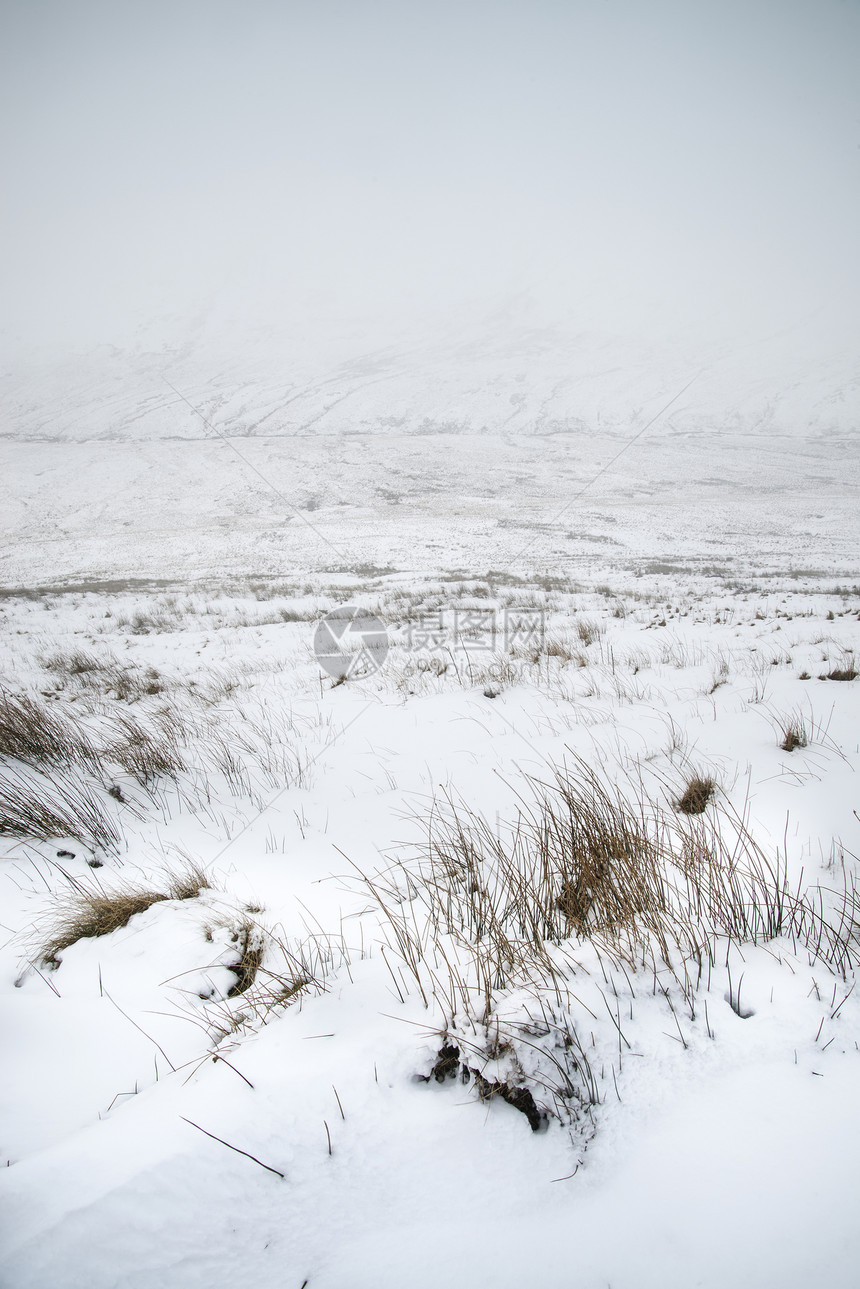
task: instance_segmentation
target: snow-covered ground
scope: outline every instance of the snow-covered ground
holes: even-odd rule
[[[98,576],[135,574],[128,553],[88,562],[82,537],[53,568],[53,581],[86,574],[92,585],[5,597],[3,815],[30,809],[30,830],[6,823],[2,864],[2,1211],[5,1284],[24,1287],[255,1285],[317,1289],[437,1284],[441,1278],[482,1286],[847,1286],[855,1284],[860,1003],[855,992],[860,688],[852,675],[860,647],[860,588],[798,569],[823,560],[819,539],[786,537],[781,565],[755,577],[752,543],[743,553],[743,576],[703,571],[707,541],[689,572],[619,558],[538,578],[368,571],[247,577],[166,578],[172,586],[95,586]],[[338,682],[314,658],[315,623],[325,611],[352,603],[381,618],[389,645],[382,668]],[[611,864],[663,875],[658,914],[643,889],[619,915],[575,877],[589,844],[575,829],[601,813]],[[171,892],[108,934],[70,939],[61,929],[83,892]],[[677,805],[693,777],[714,782],[703,815],[685,815]],[[139,529],[141,578],[159,564]],[[66,810],[66,830],[37,813],[49,802]],[[836,565],[849,559],[847,506]],[[46,545],[28,555],[48,582]],[[345,544],[350,525],[319,515]]]
[[[853,986],[858,954],[858,572],[856,371],[852,356],[817,352],[803,328],[705,351],[503,322],[376,351],[360,337],[245,337],[231,359],[229,334],[190,333],[184,342],[10,365],[3,458],[11,480],[0,550],[4,625],[0,996],[7,1044],[0,1089],[5,1282],[18,1288],[227,1285],[246,1275],[263,1287],[434,1286],[442,1276],[481,1286],[853,1286],[860,1244],[853,1230],[860,1008]],[[387,647],[346,678],[315,652],[322,615],[352,606],[379,619]],[[709,788],[701,815],[678,807],[695,780]]]
[[[6,587],[142,577],[186,585],[215,573],[296,577],[303,572],[363,568],[482,574],[491,569],[601,581],[605,569],[627,572],[713,568],[738,581],[791,568],[854,578],[857,542],[857,365],[854,350],[824,339],[814,319],[772,334],[759,330],[720,344],[577,330],[572,322],[529,326],[524,318],[483,318],[374,348],[367,336],[348,333],[330,340],[282,328],[257,334],[232,326],[191,328],[169,346],[82,350],[66,360],[11,357],[3,377],[2,461],[14,485],[4,507],[0,575]]]
[[[0,54],[5,189],[0,221],[0,470],[0,1286],[19,1289],[430,1289],[447,1282],[473,1289],[852,1289],[860,1280],[857,1167],[860,1132],[860,793],[860,666],[858,6],[835,0],[705,2],[550,0],[306,3],[46,1],[5,6]]]

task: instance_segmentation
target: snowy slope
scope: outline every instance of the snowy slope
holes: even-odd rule
[[[5,6],[0,86],[5,108],[0,391],[0,1272],[1,1289],[558,1289],[852,1289],[860,1280],[857,1170],[860,1052],[860,436],[857,7],[833,0],[439,2],[103,4]]]
[[[29,692],[59,718],[109,741],[118,720],[155,721],[163,710],[180,737],[185,769],[146,785],[114,764],[124,803],[96,791],[121,833],[118,847],[97,849],[75,837],[5,838],[0,996],[8,1045],[1,1083],[4,1282],[17,1287],[226,1286],[244,1277],[263,1287],[431,1286],[447,1275],[478,1285],[689,1286],[853,1285],[859,1251],[854,1220],[859,1012],[851,960],[841,968],[789,933],[751,943],[723,939],[685,1003],[682,967],[618,964],[586,936],[567,943],[569,973],[544,987],[512,979],[452,1018],[446,957],[464,951],[443,937],[416,976],[400,933],[421,926],[422,902],[385,884],[421,845],[431,801],[459,801],[485,818],[500,839],[537,777],[577,758],[668,811],[693,770],[711,773],[719,787],[705,819],[730,834],[740,816],[764,854],[787,865],[790,890],[838,889],[857,875],[858,682],[819,679],[860,653],[857,594],[707,594],[674,576],[661,595],[636,578],[609,599],[518,587],[504,589],[381,578],[371,586],[233,597],[91,593],[6,600],[6,692]],[[190,857],[204,867],[213,889],[157,903],[111,934],[70,944],[51,971],[38,954],[76,884],[162,886]],[[353,594],[386,618],[391,652],[378,674],[334,686],[312,659],[314,617]],[[546,612],[546,648],[506,651],[480,633],[422,646],[421,627],[454,607]],[[455,1034],[467,1066],[496,1079],[512,1066],[498,1035],[513,1035],[522,1073],[550,1115],[543,1132],[499,1098],[481,1102],[474,1078],[426,1082],[446,1033]],[[587,1114],[577,1096],[558,1099],[563,1046],[549,1047],[541,1017],[574,1019],[583,1056],[567,1069],[575,1085],[589,1067],[599,1096]],[[230,998],[238,954],[235,930],[250,921],[266,938],[258,991]],[[279,943],[313,963],[317,984],[272,1008],[259,986],[291,970]],[[791,720],[809,739],[790,753],[779,745]]]
[[[421,328],[412,320],[403,331],[326,330],[321,319],[309,319],[307,327],[261,327],[234,321],[164,324],[156,348],[148,348],[146,331],[129,347],[74,351],[63,362],[56,353],[12,352],[3,377],[4,436],[24,439],[113,441],[203,437],[207,430],[235,436],[366,434],[510,433],[540,436],[604,432],[633,433],[684,389],[663,425],[676,432],[766,434],[813,437],[856,433],[860,382],[855,345],[850,336],[832,337],[818,315],[767,331],[736,332],[722,341],[648,329],[599,331],[570,319],[560,322],[536,315],[524,304],[521,319],[514,305],[506,314],[470,322],[453,318]]]
[[[814,325],[702,352],[694,346],[546,326],[523,331],[506,318],[367,351],[367,337],[347,332],[322,345],[314,332],[245,333],[212,324],[181,330],[185,340],[155,353],[145,348],[86,354],[40,367],[16,358],[6,375],[4,465],[13,485],[4,512],[2,579],[7,586],[97,577],[201,577],[214,568],[243,574],[353,566],[535,570],[577,576],[603,562],[625,569],[657,561],[724,567],[738,576],[786,565],[850,574],[857,540],[857,378],[855,353],[825,346]]]

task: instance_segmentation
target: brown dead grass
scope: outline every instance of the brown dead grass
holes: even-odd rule
[[[676,802],[677,809],[681,812],[688,815],[699,815],[703,813],[716,792],[716,784],[714,779],[708,776],[693,776],[688,782],[682,795]]]
[[[65,899],[66,905],[56,920],[52,934],[45,942],[40,955],[49,965],[59,965],[58,955],[80,940],[104,936],[126,926],[134,916],[145,911],[154,904],[171,898],[166,893],[152,890],[134,890],[129,888],[109,893],[94,891],[78,886]]]
[[[183,871],[169,878],[165,890],[150,889],[125,886],[112,891],[90,888],[71,878],[72,889],[58,897],[52,927],[40,950],[39,957],[51,966],[59,965],[58,955],[80,940],[105,936],[128,925],[132,918],[160,902],[195,898],[210,885],[202,868],[190,862]]]
[[[793,722],[787,725],[784,731],[784,736],[779,748],[787,752],[792,752],[797,749],[806,747],[808,743],[807,736],[802,724]]]
[[[238,962],[231,964],[230,969],[236,977],[236,981],[227,994],[230,999],[246,993],[254,983],[261,965],[264,951],[261,934],[252,922],[245,922],[238,929],[235,936],[239,950]]]

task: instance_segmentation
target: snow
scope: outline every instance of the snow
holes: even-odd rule
[[[105,738],[121,711],[152,721],[165,703],[183,739],[185,770],[145,787],[113,763],[125,803],[100,796],[122,831],[117,852],[97,851],[77,838],[4,839],[2,1022],[6,1043],[1,1088],[5,1282],[19,1286],[214,1286],[250,1276],[259,1286],[434,1285],[443,1276],[482,1285],[853,1285],[858,1247],[853,1223],[859,1012],[853,976],[788,936],[720,946],[688,1006],[677,974],[616,968],[588,938],[560,943],[568,997],[525,977],[495,990],[489,1025],[476,993],[472,1015],[451,1015],[445,961],[468,977],[471,950],[455,936],[440,939],[416,977],[395,930],[426,915],[405,889],[433,799],[479,812],[501,839],[529,792],[528,779],[581,757],[603,777],[669,811],[690,772],[711,773],[719,786],[709,814],[728,836],[741,819],[762,852],[787,864],[792,889],[839,888],[856,873],[859,687],[819,678],[857,655],[857,592],[772,578],[764,591],[728,590],[716,578],[635,577],[605,568],[614,592],[450,584],[414,574],[380,574],[340,588],[310,572],[297,592],[113,589],[5,598],[6,690],[40,695],[52,711]],[[112,933],[71,944],[52,971],[37,955],[73,883],[159,888],[192,857],[213,883],[193,898],[160,900]],[[431,670],[414,625],[434,605],[450,633],[454,609],[502,609],[516,600],[544,606],[546,639],[565,643],[567,654],[492,651],[477,628],[468,643],[449,634]],[[328,604],[355,601],[385,620],[391,648],[380,672],[336,685],[311,654],[316,619]],[[498,1097],[482,1102],[473,1080],[427,1081],[446,1032],[487,1080],[524,1079],[550,1115],[543,1132]],[[574,1025],[600,1092],[597,1106],[570,1100],[548,1091],[565,1057],[539,1016]],[[266,945],[256,991],[233,998],[238,927],[260,927]],[[300,956],[317,981],[278,1005],[259,988],[264,972],[294,973]],[[105,676],[119,663],[128,675],[159,677],[159,693],[111,698]],[[793,713],[808,733],[807,747],[781,751],[781,727]],[[245,769],[229,778],[217,746],[232,747]],[[60,661],[78,650],[90,656],[90,669],[72,673]],[[497,1034],[520,1036],[517,1052],[491,1046]],[[385,914],[397,889],[407,924]]]
[[[103,6],[18,5],[1,50],[8,122],[0,379],[0,627],[0,1284],[11,1289],[438,1289],[849,1288],[858,1283],[857,1172],[860,1040],[860,601],[858,500],[857,7],[831,0],[785,6],[586,3]],[[355,649],[342,669],[317,654],[333,635]],[[378,618],[386,647],[357,629]]]

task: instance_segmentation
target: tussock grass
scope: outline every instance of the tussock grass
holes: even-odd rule
[[[138,812],[115,780],[120,769],[151,793],[161,777],[175,778],[188,767],[183,749],[197,730],[188,713],[174,704],[163,705],[160,711],[138,716],[126,710],[105,712],[97,706],[85,709],[58,701],[48,702],[29,694],[0,693],[0,757],[7,763],[0,767],[0,834],[46,840],[71,836],[87,846],[117,853],[123,836],[112,801]]]
[[[677,809],[681,812],[688,815],[701,815],[713,798],[716,791],[716,782],[711,776],[705,776],[693,775],[688,781],[682,794],[676,802]]]
[[[128,629],[134,635],[162,634],[183,629],[185,622],[185,614],[176,604],[165,601],[161,604],[147,610],[137,609],[128,617],[122,616],[117,618],[117,624]]]
[[[544,640],[542,648],[538,647],[538,651],[549,657],[556,658],[565,662],[582,659],[583,655],[581,651],[575,651],[564,641],[557,637],[549,637]]]
[[[553,635],[532,643],[514,646],[511,653],[516,657],[521,658],[536,666],[546,659],[553,659],[563,665],[572,662],[581,668],[587,667],[589,661],[582,646],[576,647],[570,642],[558,636]]]
[[[80,940],[104,936],[126,926],[134,916],[145,911],[154,904],[169,899],[167,892],[128,887],[108,893],[97,890],[89,890],[77,883],[70,894],[65,895],[55,917],[53,929],[43,945],[40,956],[48,965],[59,966],[58,955]]]
[[[847,757],[838,742],[829,736],[829,728],[834,708],[825,720],[817,718],[811,701],[808,701],[805,712],[798,707],[789,713],[770,712],[770,716],[776,731],[780,748],[788,753],[812,744],[825,748],[847,763]]]
[[[233,998],[247,993],[255,981],[262,962],[264,949],[262,935],[253,922],[245,921],[234,933],[239,952],[238,961],[229,968],[236,977],[236,983],[229,989],[228,997]]]
[[[500,652],[492,655],[490,660],[477,666],[473,665],[470,659],[466,656],[464,665],[470,684],[480,686],[486,696],[496,697],[503,690],[511,687],[520,680],[520,669],[508,654]],[[461,667],[461,677],[463,672]]]
[[[792,888],[783,857],[764,853],[740,820],[724,808],[700,819],[665,814],[637,788],[610,784],[580,760],[554,768],[546,779],[524,777],[516,820],[494,827],[461,801],[438,800],[421,822],[425,838],[416,851],[376,877],[361,876],[379,910],[386,943],[385,961],[398,995],[415,988],[428,1007],[441,1012],[446,1041],[475,1050],[480,1060],[469,1068],[480,1096],[490,1087],[530,1088],[536,1107],[584,1130],[592,1108],[600,1099],[600,1079],[579,1031],[590,1023],[570,981],[583,972],[583,954],[613,992],[615,972],[627,980],[646,977],[644,989],[663,996],[672,1011],[680,1043],[687,1044],[674,1012],[673,993],[695,1020],[698,994],[733,951],[785,937],[795,952],[805,952],[844,978],[860,961],[860,897],[846,873],[840,890]],[[623,1033],[620,1015],[616,1020],[620,1069]],[[603,1001],[614,1017],[615,1007],[604,994]]]
[[[576,620],[575,627],[580,642],[587,647],[596,642],[605,632],[606,628],[605,623],[590,619],[581,617]]]
[[[210,667],[203,680],[187,679],[163,674],[150,664],[143,666],[122,661],[110,652],[96,654],[78,650],[67,652],[56,652],[40,657],[41,664],[51,675],[60,690],[68,688],[83,695],[92,704],[96,698],[110,699],[116,702],[135,704],[159,696],[175,705],[180,699],[189,698],[204,706],[211,706],[231,695],[247,681],[248,665],[235,665],[230,668]]]
[[[35,772],[27,768],[20,771],[13,769],[0,769],[0,835],[21,838],[27,837],[42,841],[73,838],[94,851],[101,849],[114,854],[120,850],[123,838],[122,831],[99,789],[76,776],[56,771]]]
[[[46,669],[62,678],[85,676],[102,671],[105,665],[102,659],[81,649],[74,649],[66,653],[56,652],[41,659],[42,664]]]
[[[255,1033],[262,1026],[282,1015],[285,1009],[308,992],[318,994],[326,992],[329,975],[349,960],[349,952],[342,937],[320,933],[301,941],[289,940],[259,923],[246,918],[234,925],[232,938],[238,949],[238,959],[228,967],[236,976],[236,984],[229,990],[228,997],[208,1009],[213,1042],[220,1052],[225,1041]]]
[[[200,864],[192,860],[187,860],[183,868],[178,872],[168,876],[167,889],[168,898],[180,901],[198,897],[203,890],[213,889],[213,883]]]
[[[190,860],[182,870],[168,876],[163,890],[126,884],[111,890],[86,885],[67,875],[71,888],[56,897],[47,937],[43,942],[39,957],[50,965],[57,966],[59,954],[81,939],[102,937],[126,926],[133,917],[161,901],[194,899],[211,884],[201,866]]]
[[[98,764],[98,754],[92,742],[79,723],[74,724],[63,716],[58,709],[26,693],[13,694],[4,691],[0,695],[0,756],[21,761],[32,766],[67,766],[77,763],[92,765]]]
[[[808,739],[803,726],[800,722],[790,722],[783,732],[784,736],[780,744],[781,749],[787,752],[791,752],[800,748],[806,747],[808,743]]]
[[[41,658],[42,665],[53,677],[58,685],[124,702],[136,702],[143,698],[164,693],[171,686],[152,665],[143,668],[123,663],[112,654],[98,655],[79,650],[65,652],[59,651]]]
[[[518,819],[504,831],[495,831],[463,804],[449,801],[433,807],[417,878],[430,899],[434,917],[447,933],[486,943],[494,939],[497,958],[514,963],[525,954],[538,953],[544,943],[559,944],[573,937],[595,939],[628,953],[631,945],[654,939],[665,961],[671,962],[676,951],[699,952],[715,933],[748,940],[780,934],[790,895],[783,865],[764,856],[737,821],[728,820],[728,838],[715,826],[688,825],[680,829],[643,797],[629,797],[580,762],[573,762],[545,782],[527,777]]]
[[[807,747],[811,739],[811,728],[801,712],[797,711],[786,716],[774,716],[779,738],[779,747],[786,752],[790,752]]]
[[[105,758],[119,765],[144,787],[150,787],[160,777],[175,777],[188,768],[181,746],[191,738],[192,728],[187,717],[173,709],[148,723],[136,718],[130,713],[122,713],[115,717],[112,735],[104,750]]]
[[[209,709],[243,683],[234,671],[215,673],[208,683],[176,686],[174,693],[141,701],[141,688],[135,687],[135,708],[104,702],[109,695],[94,687],[76,699],[60,695],[49,701],[27,693],[0,692],[0,835],[48,840],[73,837],[85,846],[117,853],[123,836],[119,821],[127,811],[141,818],[144,808],[127,784],[130,779],[153,799],[160,798],[164,780],[171,780],[189,805],[212,802],[212,772],[216,773],[215,791],[225,783],[231,792],[259,803],[263,781],[275,787],[304,782],[308,764],[291,714],[274,716],[264,708],[247,712],[234,698],[227,723],[223,713]],[[64,654],[62,666],[80,667],[89,679],[115,673],[83,654],[76,663]]]
[[[0,756],[17,759],[34,768],[82,766],[105,782],[112,778],[106,763],[117,764],[144,785],[159,776],[174,776],[186,767],[179,748],[193,736],[194,728],[189,716],[174,705],[163,707],[161,712],[142,719],[127,711],[112,712],[109,718],[92,718],[85,724],[80,712],[69,707],[65,709],[57,703],[48,704],[25,693],[14,695],[6,693],[0,695]]]

